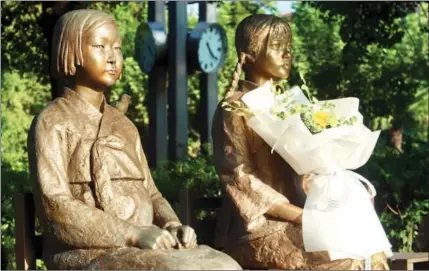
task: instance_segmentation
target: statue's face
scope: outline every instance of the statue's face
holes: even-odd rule
[[[103,89],[112,86],[118,79],[122,71],[123,63],[123,58],[121,50],[121,39],[117,27],[113,24],[108,23],[101,26],[92,31],[85,34],[83,38],[82,50],[84,62],[84,67],[78,67],[76,75],[76,82],[85,85],[94,89]]]
[[[272,37],[269,41],[266,48],[266,53],[262,52],[260,53],[253,66],[254,69],[260,74],[269,79],[271,78],[276,80],[280,79],[284,79],[288,78],[291,66],[292,59],[291,48],[291,44],[290,39],[283,37]]]

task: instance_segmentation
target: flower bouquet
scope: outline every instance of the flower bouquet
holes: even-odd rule
[[[351,171],[364,165],[368,160],[375,146],[380,132],[373,132],[363,125],[363,116],[358,112],[359,98],[346,98],[324,101],[318,101],[309,94],[308,88],[304,85],[302,89],[307,92],[308,99],[299,87],[295,87],[283,93],[277,91],[271,82],[267,81],[264,85],[243,95],[240,101],[224,104],[225,110],[234,111],[238,114],[251,114],[247,124],[260,136],[300,175],[313,174],[303,213],[303,238],[306,251],[328,251],[332,260],[347,258],[366,259],[366,270],[371,268],[371,255],[384,251],[387,257],[391,256],[390,244],[370,200],[377,194],[371,183],[363,177]]]

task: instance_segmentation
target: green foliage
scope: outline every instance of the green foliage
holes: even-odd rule
[[[408,14],[383,6],[383,11],[388,13],[384,15],[391,24],[382,29],[396,36],[388,39],[382,35],[377,39],[369,38],[361,33],[369,27],[378,27],[378,22],[372,22],[367,16],[362,21],[357,19],[353,38],[345,39],[344,28],[349,28],[349,18],[345,18],[344,4],[339,4],[337,9],[332,10],[325,8],[318,9],[310,4],[303,3],[296,6],[296,11],[293,18],[294,50],[294,68],[290,81],[294,84],[299,83],[298,72],[304,74],[310,89],[317,91],[316,95],[320,98],[332,98],[340,96],[352,96],[360,98],[361,104],[361,111],[370,126],[374,129],[386,129],[393,126],[398,127],[407,127],[412,133],[416,133],[422,138],[426,138],[423,124],[427,126],[427,92],[428,82],[425,76],[428,72],[427,8],[427,4],[422,4],[422,10]],[[355,43],[359,43],[359,51],[350,51],[350,40]],[[361,7],[362,3],[354,3],[366,12],[369,12],[367,8]],[[405,17],[393,19],[398,12]],[[347,11],[353,13],[353,9],[348,8]],[[422,115],[414,114],[421,111]],[[325,4],[329,6],[335,3]]]
[[[2,47],[1,54],[2,72],[6,70],[15,69],[21,72],[31,72],[37,75],[45,74],[38,78],[45,83],[48,83],[48,68],[47,63],[48,59],[47,54],[44,53],[47,48],[47,43],[44,39],[42,30],[39,23],[42,13],[42,3],[25,2],[1,1],[2,16],[1,21],[2,29],[1,33]]]
[[[2,240],[2,246],[5,250],[9,264],[14,263],[14,215],[13,197],[16,192],[29,191],[30,187],[28,176],[27,134],[32,120],[46,103],[50,96],[49,87],[41,82],[33,73],[2,72],[1,88],[2,92],[1,98],[2,100],[2,154],[1,161],[2,165],[1,172],[2,179],[1,186],[2,192],[1,196],[2,208],[1,228]],[[10,264],[9,268],[14,268]]]
[[[153,177],[158,188],[166,198],[177,203],[180,189],[192,189],[196,191],[199,196],[209,197],[214,196],[221,196],[221,190],[217,175],[210,156],[201,155],[197,157],[191,157],[187,160],[181,161],[175,163],[169,162],[152,171]]]
[[[376,208],[381,215],[381,220],[392,244],[393,248],[402,251],[412,251],[417,249],[414,239],[418,238],[418,227],[424,215],[428,213],[429,205],[427,186],[427,177],[429,173],[429,160],[427,156],[427,143],[419,143],[413,138],[405,137],[408,147],[403,154],[387,146],[384,138],[381,138],[370,160],[363,168],[359,169],[361,173],[372,181],[377,191],[376,202]]]

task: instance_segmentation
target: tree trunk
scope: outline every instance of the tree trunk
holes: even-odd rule
[[[403,132],[401,128],[391,128],[389,132],[390,142],[394,148],[396,148],[401,154],[403,151],[402,147],[403,137]]]

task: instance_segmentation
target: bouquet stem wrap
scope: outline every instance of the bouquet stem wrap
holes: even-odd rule
[[[371,155],[379,136],[379,131],[373,132],[363,125],[363,119],[358,110],[359,100],[355,98],[345,98],[328,101],[335,105],[334,111],[336,115],[345,117],[356,116],[358,121],[352,125],[342,126],[326,129],[316,134],[311,133],[298,114],[291,115],[285,119],[281,119],[269,111],[278,98],[272,91],[271,83],[267,82],[260,87],[245,94],[241,99],[254,114],[248,121],[248,125],[260,136],[300,175],[314,173],[306,200],[303,213],[303,235],[305,250],[309,252],[318,251],[328,251],[332,260],[348,258],[361,259],[365,260],[366,269],[371,269],[371,255],[384,251],[388,258],[392,255],[389,242],[371,202],[371,198],[375,196],[376,192],[372,184],[365,178],[351,170],[358,168],[365,164]],[[311,104],[299,88],[295,87],[290,90],[287,95],[292,95],[297,104]],[[368,185],[368,191],[364,184]]]

